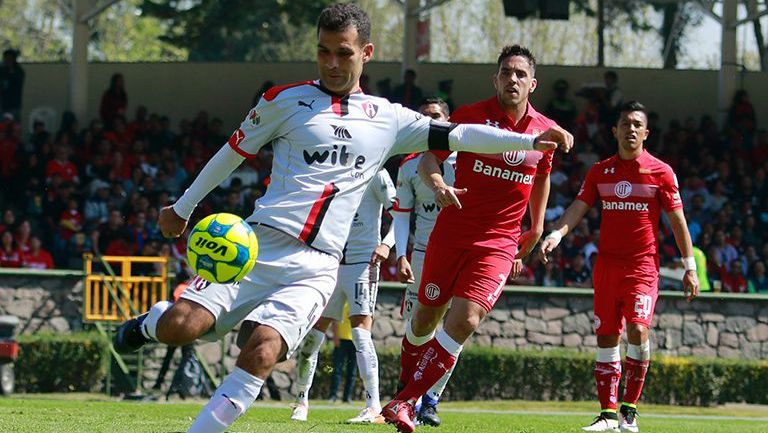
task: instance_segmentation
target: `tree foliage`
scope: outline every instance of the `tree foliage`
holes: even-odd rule
[[[306,42],[315,40],[315,25],[318,14],[332,0],[263,0],[256,2],[245,2],[237,0],[189,0],[185,1],[171,0],[144,0],[141,6],[142,16],[157,18],[168,25],[168,32],[159,38],[163,41],[187,50],[191,61],[268,61],[305,59],[311,56],[315,46]],[[312,51],[306,52],[310,46]]]

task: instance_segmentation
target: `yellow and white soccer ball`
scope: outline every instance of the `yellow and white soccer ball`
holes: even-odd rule
[[[194,227],[189,236],[187,248],[187,255],[190,266],[198,275],[209,282],[226,284],[239,281],[253,269],[258,252],[258,242],[255,234],[249,224],[238,216],[227,213],[217,213],[208,216],[197,223]]]

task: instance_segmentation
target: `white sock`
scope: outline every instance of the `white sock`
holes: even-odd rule
[[[209,402],[201,411],[187,433],[222,433],[240,416],[252,405],[260,392],[264,381],[235,366],[233,371],[224,379]]]
[[[650,359],[650,345],[649,340],[647,340],[639,345],[628,344],[627,351],[627,357],[639,361],[645,361]]]
[[[409,343],[417,347],[425,344],[433,338],[436,332],[433,331],[427,335],[423,336],[416,336],[412,329],[411,322],[409,319],[406,323],[405,335]]]
[[[356,356],[359,373],[363,381],[366,394],[366,406],[380,412],[381,408],[379,393],[378,357],[372,340],[370,331],[360,327],[356,327],[351,330],[353,342],[356,348]]]
[[[441,330],[436,333],[435,337],[438,343],[449,353],[455,357],[458,357],[464,347],[459,343],[454,340],[447,333],[444,329],[439,329]]]
[[[439,401],[440,397],[444,391],[451,376],[457,364],[457,361],[450,370],[438,380],[438,382],[433,385],[427,393],[435,402]]]
[[[157,330],[157,324],[162,315],[166,311],[172,306],[172,302],[166,301],[159,301],[151,307],[140,328],[143,335],[148,338],[158,342],[156,328]]]
[[[305,338],[301,347],[297,361],[297,402],[301,404],[308,405],[308,396],[316,370],[320,348],[325,340],[325,335],[323,332],[313,328],[309,332]]]
[[[604,348],[598,348],[597,355],[597,361],[606,363],[617,362],[621,362],[620,346],[614,346],[616,347]]]

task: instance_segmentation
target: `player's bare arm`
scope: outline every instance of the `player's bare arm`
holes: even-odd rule
[[[389,245],[382,243],[377,246],[374,250],[371,257],[371,264],[377,264],[385,261],[388,257],[391,249]]]
[[[458,196],[467,193],[467,188],[456,189],[446,184],[441,173],[440,166],[440,162],[437,156],[430,152],[426,152],[422,157],[418,167],[418,172],[420,177],[427,186],[435,192],[435,202],[441,209],[455,204],[460,210],[462,207]]]
[[[542,242],[539,251],[539,258],[543,263],[547,263],[548,259],[547,255],[553,251],[557,247],[564,236],[567,235],[571,228],[576,226],[591,208],[584,202],[577,199],[569,206],[557,222],[553,231],[546,236]]]
[[[521,234],[518,244],[518,252],[515,258],[520,259],[528,256],[534,249],[542,235],[544,230],[544,220],[550,189],[550,173],[542,173],[535,176],[534,182],[529,200],[529,209],[531,217],[531,228],[527,231]]]
[[[699,283],[696,270],[696,265],[693,256],[693,249],[692,242],[682,208],[666,213],[678,247],[682,255],[685,272],[683,279],[683,286],[684,294],[689,302],[698,296],[699,292]]]
[[[163,236],[167,238],[175,238],[181,235],[187,227],[187,220],[178,215],[172,206],[165,206],[159,211],[158,221],[159,227]]]

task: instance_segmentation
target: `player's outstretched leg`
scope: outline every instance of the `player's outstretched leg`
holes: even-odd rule
[[[222,382],[211,399],[198,415],[187,433],[222,433],[252,405],[260,392],[266,377],[270,374],[277,361],[282,358],[287,351],[287,345],[276,330],[266,325],[257,325],[248,339],[238,357],[235,369]]]
[[[308,397],[317,366],[319,352],[322,345],[325,340],[325,333],[317,329],[313,328],[307,335],[304,340],[297,359],[297,397],[292,409],[291,420],[298,421],[306,421],[308,416]]]
[[[120,353],[136,352],[147,343],[154,341],[176,346],[181,346],[191,343],[206,333],[214,325],[215,319],[212,313],[197,302],[181,299],[175,303],[164,301],[158,302],[146,313],[125,322],[119,327],[113,339],[113,347]]]

